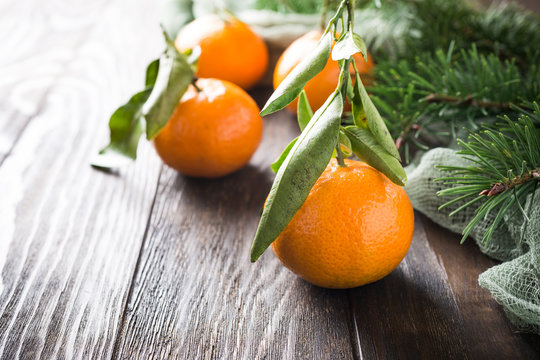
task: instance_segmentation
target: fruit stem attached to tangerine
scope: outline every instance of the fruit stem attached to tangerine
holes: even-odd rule
[[[192,80],[191,85],[195,88],[198,93],[202,92],[202,89],[197,86],[196,82],[197,82],[199,78],[195,76],[194,76]]]
[[[347,165],[345,164],[343,152],[341,151],[341,147],[339,141],[336,147],[336,158],[339,166],[342,167],[346,167]]]

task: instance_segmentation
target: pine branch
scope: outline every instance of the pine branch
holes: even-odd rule
[[[536,44],[540,43],[540,15],[526,11],[514,4],[508,3],[492,4],[484,13],[479,14],[476,18],[474,36],[471,36],[470,41],[475,41],[482,51],[492,51],[500,57],[506,59],[514,59],[519,66],[525,69],[538,62],[540,52],[540,48]]]
[[[303,0],[299,1],[285,0],[256,0],[254,3],[254,9],[261,9],[272,10],[277,12],[286,13],[301,13],[308,14],[317,13],[320,11],[322,2],[319,0]]]
[[[448,176],[434,180],[444,182],[444,185],[453,186],[438,192],[439,196],[454,196],[455,198],[442,205],[440,209],[466,201],[449,215],[451,216],[474,204],[480,203],[473,218],[463,231],[463,241],[467,238],[476,225],[493,214],[493,220],[489,225],[483,237],[483,242],[487,244],[504,217],[511,210],[518,210],[523,212],[524,218],[529,218],[522,208],[527,196],[535,191],[540,181],[540,128],[536,127],[533,118],[540,119],[540,110],[537,104],[533,103],[532,119],[527,114],[514,121],[507,116],[502,117],[503,121],[496,125],[497,131],[492,127],[488,126],[479,131],[471,133],[467,142],[457,140],[462,149],[458,153],[463,157],[471,162],[471,166],[465,167],[446,166],[442,165],[437,167],[444,172],[449,172]]]
[[[424,54],[419,56],[412,62],[405,60],[398,63],[387,61],[377,64],[376,85],[369,90],[375,95],[374,100],[398,144],[405,156],[405,161],[409,162],[409,153],[416,148],[424,149],[449,143],[461,127],[465,126],[473,130],[479,127],[479,123],[488,122],[504,112],[510,114],[526,99],[540,100],[540,72],[537,66],[533,66],[526,74],[522,74],[514,61],[502,61],[494,55],[481,55],[474,45],[469,51],[462,50],[455,54],[452,45],[446,54],[440,50],[433,54]]]
[[[481,1],[449,0],[387,0],[383,1],[369,0],[356,0],[357,17],[362,25],[360,33],[378,60],[387,57],[395,59],[413,59],[417,53],[439,49],[447,49],[452,42],[459,49],[468,47],[475,42],[480,53],[493,53],[503,59],[513,59],[519,67],[526,70],[539,59],[540,51],[540,17],[513,4],[501,3],[486,8]],[[257,9],[267,9],[285,13],[296,13],[315,14],[320,12],[322,0],[255,0],[253,6]],[[338,1],[330,1],[331,5],[337,6]]]
[[[411,1],[411,11],[416,21],[411,22],[410,37],[406,40],[410,48],[428,51],[441,48],[447,48],[453,42],[457,48],[467,48],[471,43],[475,43],[480,53],[493,53],[503,59],[514,59],[521,68],[527,69],[539,55],[539,50],[537,45],[540,41],[540,17],[513,4],[503,3],[492,5],[486,9],[481,6],[473,7],[467,2],[459,0],[455,1],[439,0]]]
[[[511,109],[511,102],[502,103],[502,102],[480,100],[476,99],[470,94],[464,97],[453,96],[442,94],[432,93],[428,95],[422,100],[432,103],[446,103],[459,106],[472,106],[478,108],[493,108],[501,110],[507,110]]]

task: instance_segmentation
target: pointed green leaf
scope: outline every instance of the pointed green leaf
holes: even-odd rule
[[[343,153],[344,157],[349,157],[353,154],[351,141],[350,140],[346,134],[341,130],[340,130],[339,134],[339,138],[340,148]]]
[[[297,108],[297,118],[300,129],[303,130],[306,126],[312,117],[313,116],[313,112],[308,100],[306,92],[302,90],[299,97]]]
[[[143,131],[144,127],[142,116],[142,107],[147,100],[151,92],[156,79],[159,67],[159,58],[147,65],[145,81],[145,90],[133,95],[127,103],[119,107],[111,116],[109,121],[110,137],[110,143],[98,153],[91,162],[92,166],[103,168],[113,168],[121,166],[136,158],[138,142]]]
[[[283,108],[292,102],[299,94],[304,87],[306,83],[323,70],[329,58],[331,50],[332,42],[331,34],[327,33],[320,41],[314,50],[307,54],[305,58],[290,72],[273,93],[265,105],[261,112],[261,117],[277,111]]]
[[[387,152],[398,160],[400,160],[400,156],[393,139],[377,109],[371,100],[358,74],[356,74],[356,85],[358,85],[358,89],[367,121],[368,126],[375,139]]]
[[[144,103],[148,98],[151,92],[151,87],[145,90],[136,94],[124,105],[118,108],[112,115],[109,121],[110,135],[110,143],[103,149],[99,153],[91,162],[92,166],[103,168],[113,168],[121,166],[125,164],[130,160],[136,158],[138,142],[143,132],[142,115],[142,107]]]
[[[360,94],[359,81],[356,81],[353,88],[353,94],[354,94],[352,102],[352,112],[354,124],[359,127],[367,128],[368,126],[366,117]]]
[[[336,43],[332,51],[332,60],[336,61],[349,58],[357,53],[361,53],[365,61],[367,61],[367,49],[366,45],[364,41],[359,35],[352,32],[348,32],[341,40]]]
[[[193,78],[194,73],[185,55],[178,52],[178,50],[168,41],[166,50],[159,60],[159,69],[153,89],[151,94],[143,108],[143,112],[146,122],[146,135],[149,140],[155,137],[171,116],[183,95],[187,89]]]
[[[198,63],[200,56],[201,52],[201,48],[200,46],[196,46],[196,47],[188,49],[182,52],[187,58],[187,61],[190,65],[194,73],[197,71]]]
[[[355,94],[354,93],[354,87],[352,81],[351,76],[348,76],[347,79],[348,84],[347,87],[347,97],[352,104]]]
[[[391,181],[400,186],[404,186],[407,180],[406,174],[400,162],[386,151],[380,144],[378,144],[371,132],[367,129],[354,126],[348,126],[344,130],[351,142],[353,152],[362,160],[366,162],[371,166],[385,174]]]
[[[274,173],[277,173],[282,164],[298,139],[298,137],[297,137],[290,142],[277,160],[271,165],[271,169],[272,169]]]
[[[276,176],[269,194],[266,203],[251,249],[251,261],[255,261],[280,234],[303,204],[316,181],[324,170],[330,160],[334,148],[337,144],[341,117],[343,109],[343,101],[339,92],[335,92],[330,96],[322,107],[316,111],[312,119],[299,137],[283,162]]]
[[[360,51],[364,59],[364,61],[368,62],[368,56],[367,47],[362,37],[361,38],[359,34],[353,33],[352,36],[354,42],[356,46]]]
[[[155,59],[155,60],[151,62],[148,66],[146,70],[145,85],[146,88],[153,87],[155,84],[157,77],[157,76],[159,69],[159,59]]]

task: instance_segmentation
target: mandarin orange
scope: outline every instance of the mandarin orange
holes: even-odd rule
[[[334,158],[317,181],[304,204],[281,234],[271,245],[275,254],[285,266],[302,278],[318,286],[330,288],[352,288],[376,281],[387,275],[396,268],[408,251],[414,231],[414,216],[412,207],[408,197],[403,188],[393,183],[384,175],[365,163],[346,159],[346,167],[339,166]]]
[[[262,119],[259,115],[259,109],[255,102],[244,90],[230,82],[214,79],[199,79],[196,83],[197,88],[191,85],[181,99],[173,114],[167,123],[154,139],[154,145],[158,154],[164,163],[184,174],[190,176],[212,178],[223,176],[238,170],[246,164],[256,150],[262,138],[263,124]]]
[[[175,43],[180,52],[200,46],[201,50],[196,75],[202,78],[215,78],[229,81],[245,89],[253,87],[261,78],[265,72],[268,64],[268,51],[263,39],[252,31],[246,24],[231,16],[225,18],[214,15],[208,15],[198,18],[186,25],[179,33],[176,39]]]
[[[295,67],[302,61],[306,54],[314,50],[322,34],[320,31],[311,31],[292,42],[279,58],[274,71],[273,80],[274,90],[279,85],[292,70]],[[314,112],[324,104],[329,95],[334,91],[338,83],[340,70],[338,62],[329,58],[323,70],[307,83],[304,89],[306,93],[311,106]],[[360,54],[354,54],[353,58],[365,85],[369,85],[371,81],[371,73],[374,67],[374,63],[369,54],[367,63]],[[296,113],[297,109],[297,98],[287,108]],[[353,69],[351,64],[351,70]]]

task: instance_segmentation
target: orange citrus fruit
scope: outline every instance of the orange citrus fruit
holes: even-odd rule
[[[322,34],[318,31],[312,31],[293,41],[279,59],[274,70],[273,85],[275,90],[279,85],[292,70],[295,67],[303,60],[308,53],[314,50]],[[322,106],[330,94],[335,90],[338,83],[340,70],[338,62],[329,58],[323,70],[307,83],[304,89],[305,90],[312,109],[315,111]],[[361,54],[354,54],[353,58],[360,74],[365,85],[369,85],[370,81],[370,74],[374,68],[374,64],[369,53],[367,63],[363,58]],[[293,112],[297,112],[297,100],[295,99],[287,108]]]
[[[229,82],[216,79],[199,79],[196,83],[197,88],[191,85],[181,99],[173,114],[167,123],[154,139],[154,145],[158,154],[164,163],[186,175],[197,177],[215,178],[234,172],[245,165],[256,150],[262,138],[263,123],[259,113],[259,108],[251,97],[239,87]]]
[[[225,19],[216,15],[207,15],[196,19],[185,26],[179,33],[176,39],[175,43],[180,52],[200,46],[201,51],[196,76],[204,78],[216,78],[229,81],[245,89],[249,89],[259,81],[265,72],[268,64],[268,51],[263,39],[252,31],[246,24],[231,16]]]
[[[304,204],[281,234],[272,244],[273,251],[285,266],[302,278],[318,286],[330,288],[352,288],[376,281],[387,275],[395,269],[407,253],[412,239],[414,228],[414,219],[413,208],[403,188],[393,183],[384,175],[365,163],[346,159],[346,167],[340,167],[334,158],[317,181]]]

